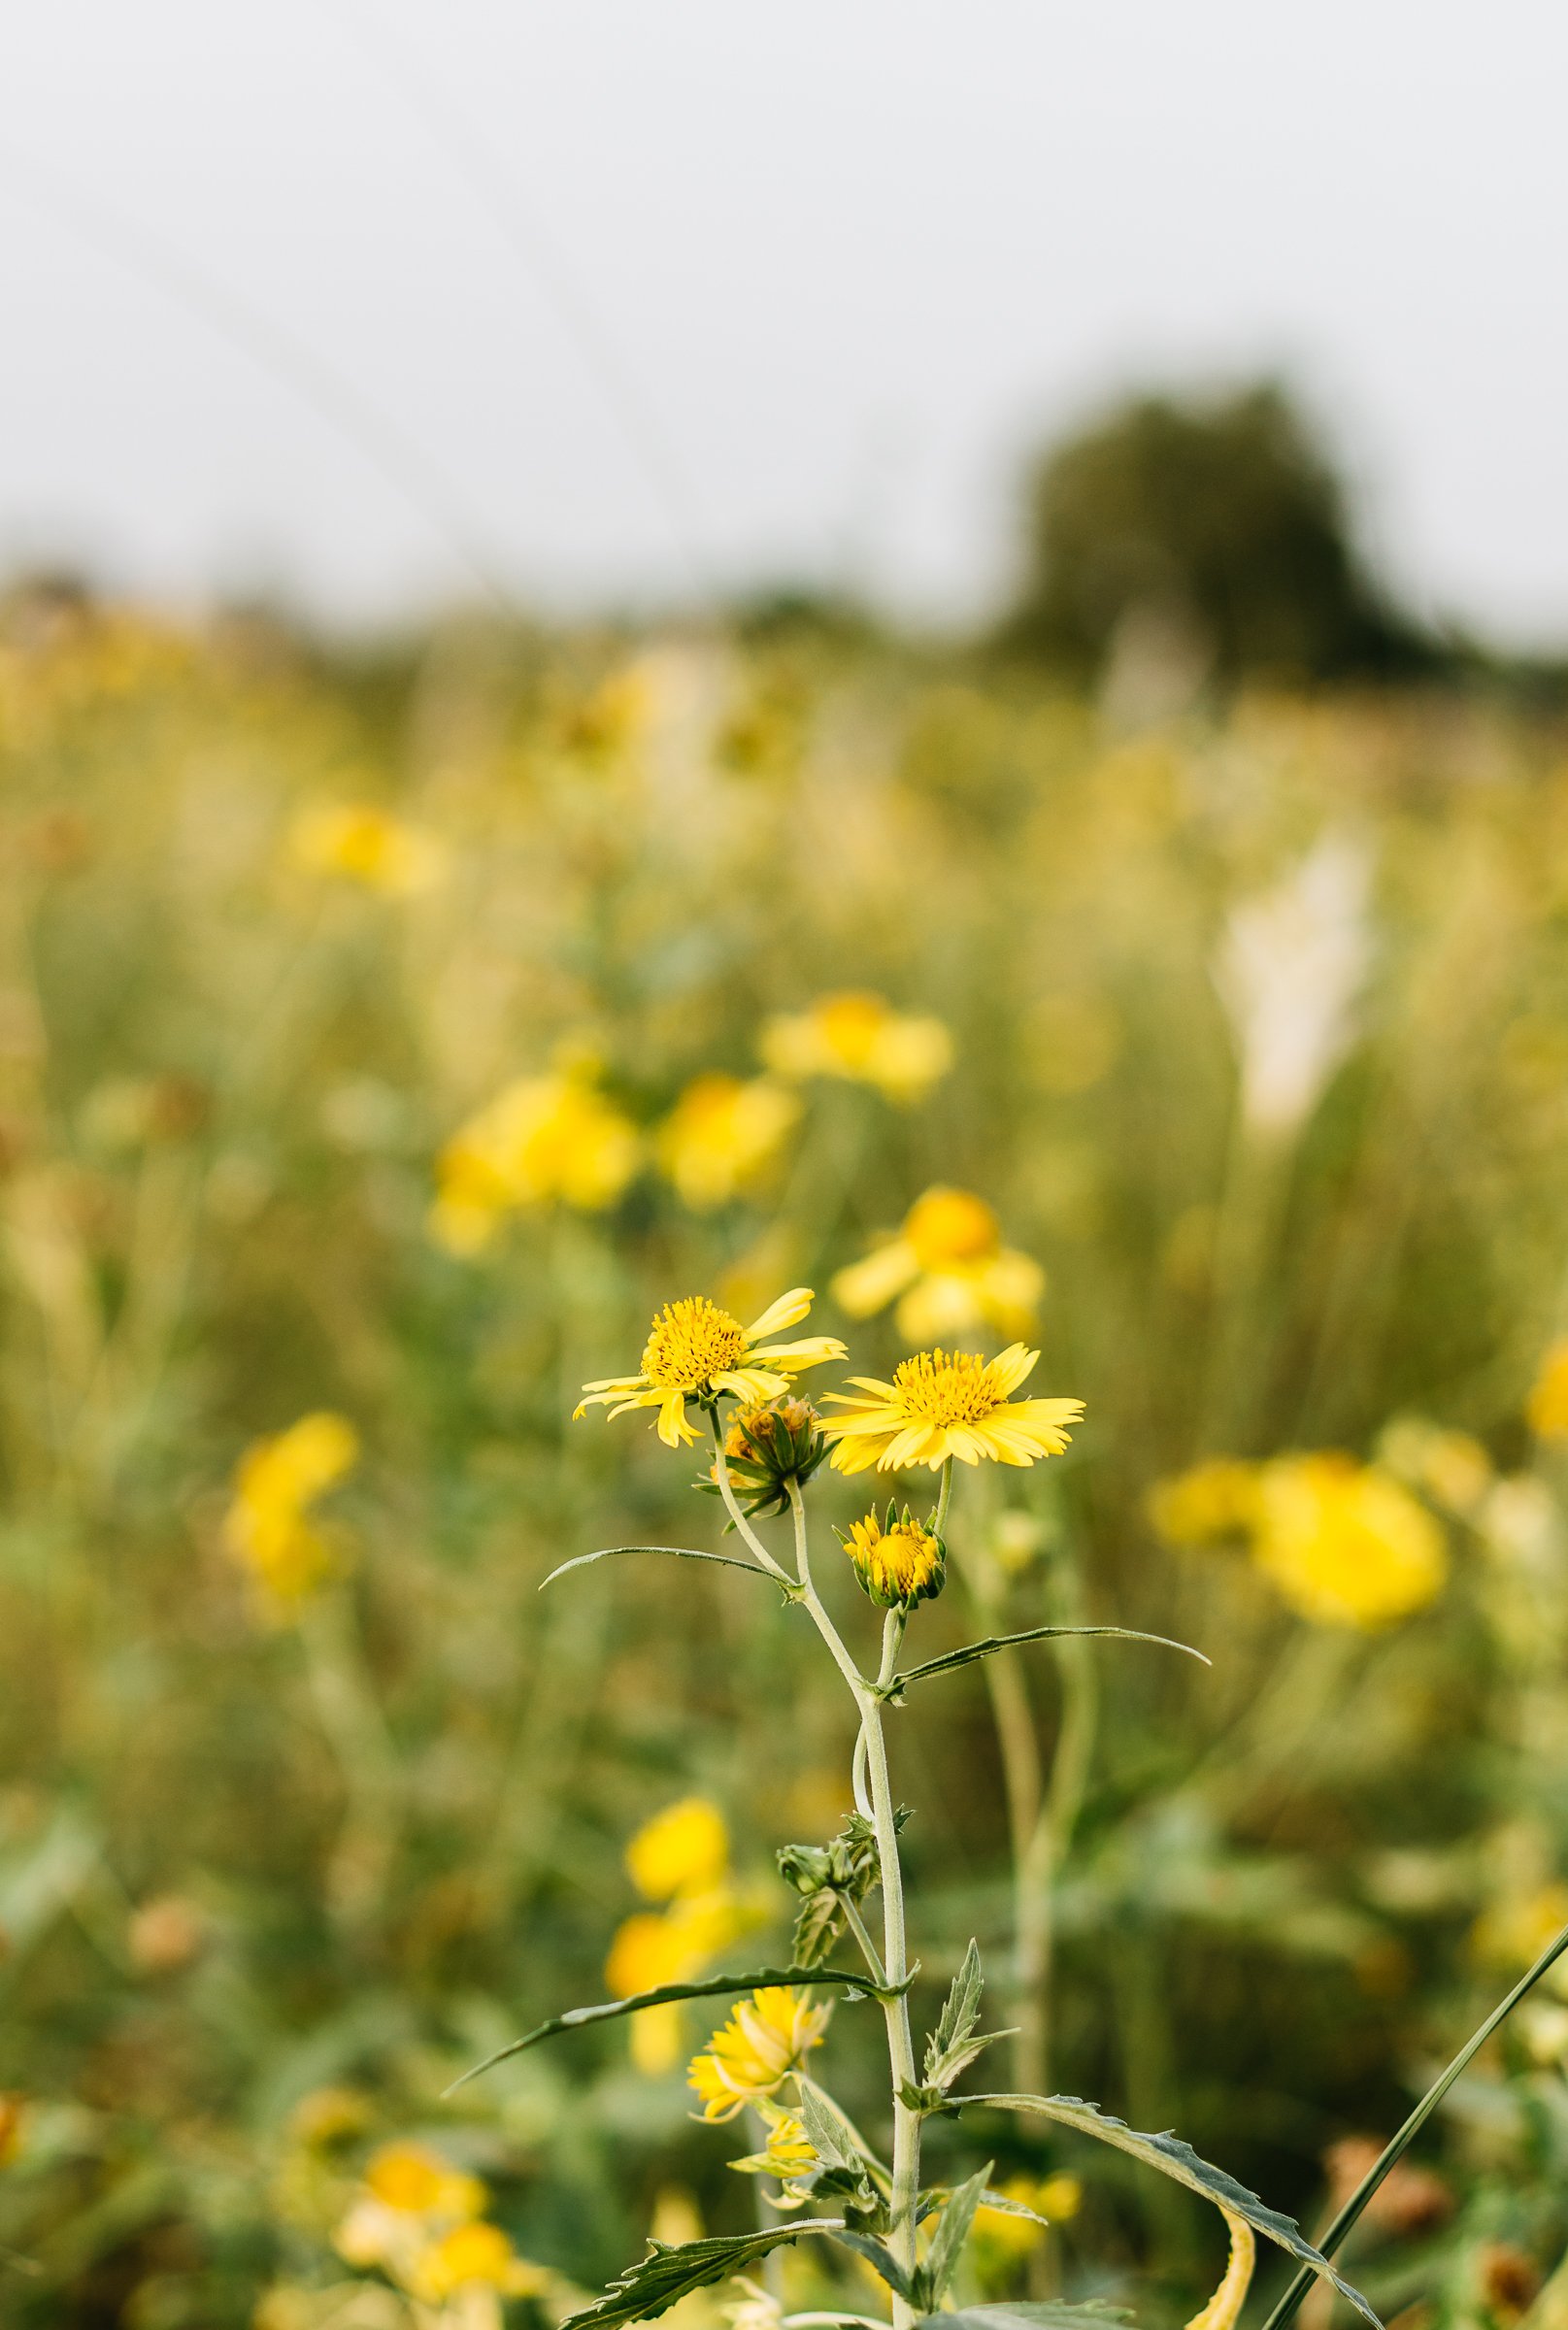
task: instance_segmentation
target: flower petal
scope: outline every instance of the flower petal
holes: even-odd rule
[[[693,1444],[698,1436],[686,1422],[684,1408],[684,1395],[678,1390],[666,1394],[660,1404],[657,1425],[658,1436],[668,1447],[675,1448],[684,1441],[688,1445]]]
[[[797,1286],[778,1298],[745,1332],[745,1342],[749,1346],[797,1323],[807,1315],[815,1298],[814,1289]]]
[[[990,1362],[989,1372],[991,1379],[1004,1398],[1008,1398],[1016,1387],[1026,1379],[1038,1362],[1039,1351],[1016,1342],[1008,1347]]]
[[[839,1271],[829,1283],[833,1300],[852,1317],[866,1317],[884,1308],[910,1284],[919,1271],[918,1259],[912,1246],[901,1237],[880,1247],[860,1260]]]

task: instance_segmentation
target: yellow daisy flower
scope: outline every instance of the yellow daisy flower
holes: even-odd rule
[[[729,1837],[720,1809],[706,1798],[690,1796],[670,1804],[644,1824],[629,1843],[624,1856],[627,1870],[639,1891],[649,1900],[667,1901],[679,1895],[708,1893],[723,1881],[728,1870]]]
[[[1551,1344],[1544,1356],[1526,1406],[1527,1420],[1538,1437],[1551,1440],[1568,1436],[1568,1338]]]
[[[540,2295],[550,2285],[551,2274],[520,2257],[502,2229],[485,2221],[458,2225],[417,2252],[410,2261],[405,2278],[412,2295],[427,2303],[438,2304],[477,2285],[510,2295]]]
[[[802,2068],[809,2051],[821,2042],[830,2014],[830,2006],[811,2007],[805,1993],[784,1988],[754,1991],[751,2000],[743,2001],[688,2068],[688,2081],[703,2102],[703,2117],[717,2122],[735,2117],[745,2106],[771,2102],[785,2079]]]
[[[848,1412],[824,1423],[835,1468],[850,1475],[872,1467],[888,1470],[923,1465],[935,1471],[951,1457],[973,1466],[984,1458],[1021,1467],[1063,1451],[1070,1437],[1066,1427],[1082,1418],[1083,1401],[1071,1398],[1014,1401],[1010,1396],[1038,1364],[1039,1352],[1014,1343],[989,1362],[975,1353],[935,1348],[902,1361],[891,1383],[878,1379],[851,1379],[861,1393],[825,1395]]]
[[[731,2169],[739,2173],[778,2178],[783,2187],[782,2199],[785,2206],[800,2206],[809,2196],[799,2182],[823,2165],[807,2136],[801,2118],[770,2102],[757,2107],[769,2131],[764,2150],[730,2162]]]
[[[897,1328],[906,1341],[917,1344],[987,1324],[1007,1334],[1026,1333],[1033,1322],[1044,1286],[1044,1273],[1026,1253],[1003,1248],[997,1217],[984,1200],[965,1190],[938,1185],[926,1190],[909,1211],[898,1234],[836,1275],[830,1287],[834,1300],[853,1317],[869,1316],[898,1298]]]
[[[559,1073],[515,1081],[460,1127],[442,1150],[437,1165],[437,1194],[430,1217],[431,1235],[450,1252],[466,1255],[482,1250],[507,1213],[556,1202],[586,1212],[603,1211],[619,1197],[641,1163],[642,1144],[636,1128],[584,1073]]]
[[[878,1607],[910,1609],[918,1601],[939,1596],[946,1581],[946,1552],[942,1540],[914,1519],[907,1505],[901,1519],[889,1502],[884,1524],[874,1510],[851,1525],[848,1537],[840,1537],[862,1588]]]
[[[883,996],[869,991],[842,991],[818,997],[805,1014],[777,1015],[765,1024],[759,1045],[764,1063],[778,1074],[793,1080],[826,1077],[870,1083],[894,1100],[917,1100],[951,1067],[952,1044],[947,1027],[937,1018],[897,1014]]]
[[[811,1288],[796,1288],[780,1297],[748,1329],[705,1296],[688,1297],[665,1307],[651,1324],[638,1376],[590,1381],[573,1416],[580,1418],[590,1405],[609,1406],[612,1417],[642,1407],[658,1410],[658,1435],[671,1448],[698,1438],[684,1412],[687,1398],[711,1406],[724,1393],[751,1402],[764,1402],[780,1396],[799,1371],[846,1356],[844,1344],[830,1337],[813,1337],[790,1343],[763,1342],[806,1317],[815,1297]]]
[[[657,1135],[658,1164],[684,1203],[694,1211],[709,1211],[724,1204],[761,1179],[800,1116],[801,1103],[795,1094],[766,1078],[744,1081],[727,1074],[705,1074],[687,1085]]]
[[[432,834],[403,822],[373,803],[358,802],[312,807],[300,813],[290,831],[290,849],[296,862],[307,871],[356,882],[364,887],[393,896],[412,895],[432,885],[444,870],[445,854]]]
[[[308,1415],[283,1433],[258,1441],[247,1450],[237,1469],[233,1498],[223,1523],[223,1540],[228,1551],[248,1569],[271,1608],[282,1614],[300,1604],[322,1581],[334,1565],[332,1541],[307,1518],[316,1501],[349,1473],[357,1460],[360,1442],[351,1424],[339,1415],[323,1411]]]
[[[1156,1482],[1148,1494],[1147,1509],[1156,1532],[1172,1546],[1212,1546],[1249,1531],[1257,1518],[1259,1467],[1241,1459],[1218,1457],[1202,1460],[1182,1474]]]
[[[1274,1458],[1261,1469],[1253,1550],[1255,1560],[1292,1609],[1311,1621],[1371,1629],[1409,1615],[1434,1600],[1446,1581],[1448,1558],[1444,1532],[1430,1513],[1388,1474],[1337,1451]]]

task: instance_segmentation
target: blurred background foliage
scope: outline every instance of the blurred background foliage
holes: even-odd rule
[[[384,653],[329,649],[257,616],[180,625],[55,586],[17,590],[0,624],[0,2313],[17,2323],[272,2329],[553,2319],[663,2233],[749,2220],[729,2132],[694,2125],[682,2067],[718,2014],[567,2039],[439,2102],[465,2065],[554,2010],[631,1986],[633,1969],[787,1946],[775,1847],[826,1840],[847,1809],[851,1724],[790,1613],[727,1574],[618,1561],[537,1591],[555,1565],[593,1547],[717,1530],[646,1423],[568,1422],[582,1381],[632,1368],[657,1306],[700,1287],[748,1316],[802,1280],[865,1371],[926,1340],[1041,1343],[1036,1388],[1087,1402],[1070,1456],[1033,1475],[960,1481],[948,1594],[918,1615],[925,1656],[982,1631],[1081,1615],[1181,1637],[1211,1669],[1135,1646],[1065,1642],[938,1681],[893,1727],[927,2007],[977,1933],[1021,2084],[1050,2083],[1188,2141],[1311,2222],[1568,1912],[1564,1294],[1568,1246],[1568,737],[1554,715],[1461,689],[1366,592],[1284,405],[1260,393],[1198,425],[1147,404],[1042,480],[1039,572],[1006,657],[914,648],[784,601],[736,624],[557,633],[468,618]],[[1483,2058],[1351,2247],[1351,2268],[1387,2313],[1556,2330],[1568,2230],[1568,2005],[1549,1995]],[[1218,2273],[1217,2226],[1196,2205],[1012,2123],[993,2132],[999,2176],[1051,2196],[1050,2237],[989,2228],[987,2288],[1128,2296],[1148,2320],[1181,2319]],[[1181,563],[1145,455],[1199,503],[1213,432],[1235,438],[1258,522]],[[878,2028],[843,2007],[829,2039],[846,2100],[873,2095]],[[1385,665],[1399,653],[1424,687],[1307,693],[1304,680]],[[803,2297],[864,2308],[871,2291],[799,2266]],[[846,1627],[870,1625],[846,1565],[828,1583]],[[822,1476],[817,1500],[847,1525],[862,1486]],[[1268,612],[1295,540],[1300,621]],[[1165,628],[1125,624],[1151,587]]]

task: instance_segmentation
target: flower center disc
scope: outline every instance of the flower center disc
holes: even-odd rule
[[[904,1413],[910,1421],[941,1426],[978,1422],[1002,1404],[1002,1397],[990,1374],[987,1362],[975,1353],[960,1352],[949,1353],[939,1348],[903,1361],[895,1372],[894,1382]]]
[[[745,1334],[739,1322],[705,1297],[697,1296],[665,1307],[653,1322],[642,1358],[642,1368],[650,1382],[662,1390],[694,1393],[708,1384],[714,1376],[736,1368],[745,1353]]]

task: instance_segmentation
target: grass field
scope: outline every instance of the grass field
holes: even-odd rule
[[[661,2236],[751,2223],[738,2130],[696,2122],[684,2066],[726,2009],[576,2034],[439,2100],[466,2065],[564,2005],[594,2000],[695,1901],[684,1963],[788,1962],[776,1847],[826,1839],[849,1809],[854,1720],[784,1602],[720,1571],[625,1559],[539,1584],[573,1555],[627,1542],[720,1546],[724,1514],[641,1415],[571,1419],[584,1383],[633,1370],[660,1306],[704,1291],[747,1320],[797,1283],[852,1356],[801,1387],[887,1373],[913,1348],[1040,1348],[1032,1391],[1085,1403],[1065,1456],[963,1480],[922,1656],[981,1634],[1088,1620],[1179,1637],[1213,1665],[1117,1641],[1047,1641],[938,1681],[888,1724],[928,2014],[977,1935],[1018,2085],[1089,2096],[1145,2130],[1169,2127],[1309,2224],[1568,1914],[1567,1544],[1568,735],[1546,719],[1461,698],[1262,700],[1134,734],[1041,681],[810,634],[545,637],[454,624],[404,655],[331,655],[237,618],[197,633],[137,612],[25,599],[0,629],[0,2317],[17,2324],[284,2330],[555,2321]],[[1346,2253],[1385,2318],[1554,2330],[1568,2317],[1568,2006],[1545,1984],[1477,2063]],[[1018,2120],[994,2131],[997,2175],[1053,2184],[1052,2231],[983,2220],[970,2294],[1106,2297],[1153,2326],[1186,2319],[1223,2261],[1213,2213],[1121,2158]],[[846,2007],[826,2043],[843,2101],[876,2111],[876,2017]],[[655,1814],[696,1799],[701,1847],[670,1877],[625,1853]],[[875,2311],[870,2276],[791,2262],[795,2303]],[[849,1640],[872,1639],[849,1561],[818,1580]],[[823,1472],[817,1500],[847,1530],[866,1484]],[[470,2240],[472,2275],[433,2259],[443,2224]],[[384,2211],[431,2235],[410,2265]],[[695,2330],[735,2293],[684,2300]]]

